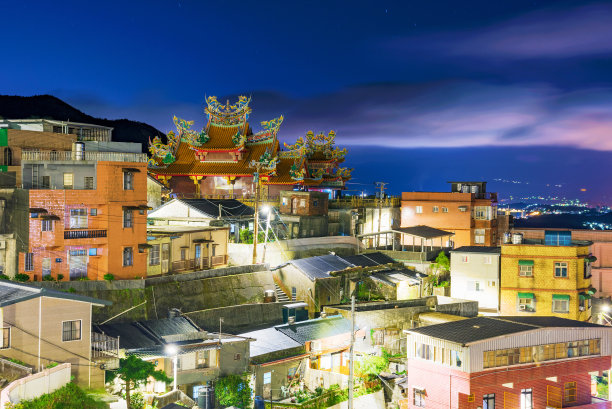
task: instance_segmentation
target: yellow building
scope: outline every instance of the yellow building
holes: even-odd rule
[[[500,309],[502,315],[524,315],[555,316],[588,322],[591,318],[591,282],[590,263],[595,259],[588,253],[591,242],[571,240],[571,232],[556,231],[552,232],[547,231],[544,240],[520,239],[516,240],[517,244],[503,244],[501,248],[501,296]]]

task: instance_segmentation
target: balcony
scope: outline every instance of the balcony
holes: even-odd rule
[[[119,360],[119,339],[101,333],[93,332],[91,334],[91,359],[95,361],[104,363],[107,370],[108,369],[114,369],[118,368]]]
[[[101,238],[107,238],[107,230],[64,230],[64,239],[80,239]]]
[[[227,255],[219,255],[215,256],[211,256],[210,261],[208,257],[204,257],[197,259],[189,259],[185,260],[173,261],[171,267],[171,272],[191,271],[195,271],[204,269],[208,269],[212,267],[227,264]]]
[[[23,150],[21,158],[22,161],[100,161],[123,162],[138,162],[147,163],[147,155],[143,153],[109,152],[87,151],[78,152],[72,151],[33,151]]]

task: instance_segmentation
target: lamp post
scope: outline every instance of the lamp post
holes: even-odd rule
[[[173,391],[177,390],[177,379],[178,349],[176,345],[172,344],[168,344],[165,348],[166,353],[171,356],[173,357]]]

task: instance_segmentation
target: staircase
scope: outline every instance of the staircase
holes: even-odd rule
[[[278,284],[274,283],[275,287],[276,299],[277,302],[286,302],[291,301],[289,297],[284,293]]]

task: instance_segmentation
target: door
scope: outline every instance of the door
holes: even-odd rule
[[[297,214],[298,209],[298,205],[299,201],[298,198],[293,198],[291,204],[291,213],[293,214]]]
[[[332,372],[339,373],[340,373],[341,369],[341,353],[334,353],[336,354],[332,354]]]
[[[169,243],[162,243],[161,265],[161,270],[162,274],[167,273],[168,273],[169,269]]]
[[[86,250],[69,250],[69,274],[70,280],[75,280],[83,277],[87,277],[87,259]]]
[[[194,268],[198,269],[201,268],[201,244],[196,244],[195,247],[194,264]]]

